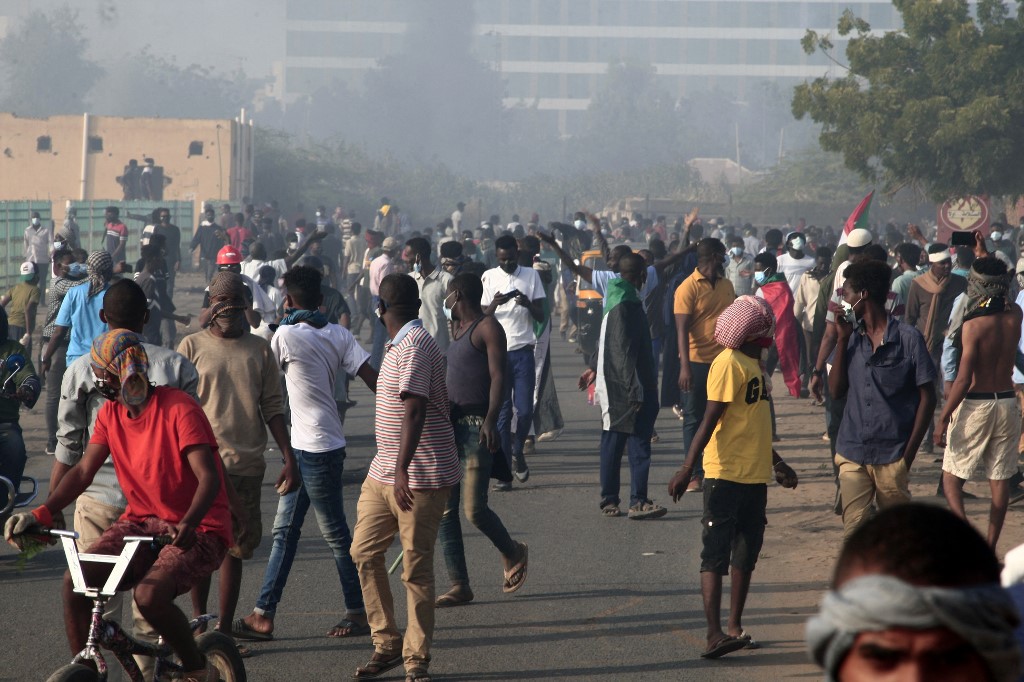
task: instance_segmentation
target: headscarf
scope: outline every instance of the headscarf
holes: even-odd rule
[[[113,275],[113,260],[111,255],[107,251],[99,250],[91,253],[87,260],[87,272],[89,283],[89,288],[88,297],[92,297],[103,291],[106,287]]]
[[[104,333],[94,339],[91,351],[91,363],[96,370],[106,370],[118,376],[121,384],[121,396],[128,405],[140,405],[146,398],[148,387],[148,356],[142,345],[144,341],[142,335],[123,329],[116,329]]]
[[[211,301],[218,299],[211,307],[211,313],[210,324],[217,326],[222,336],[229,338],[236,338],[242,336],[249,325],[244,313],[248,308],[246,294],[250,293],[248,286],[239,274],[229,271],[220,271],[214,275],[209,287],[209,294]]]
[[[999,275],[987,275],[977,272],[973,267],[968,271],[966,291],[964,297],[954,309],[950,321],[950,326],[946,336],[958,349],[962,346],[962,326],[965,321],[978,317],[1004,312],[1008,304],[1009,274]]]
[[[946,628],[963,638],[983,659],[997,682],[1017,680],[1021,655],[1014,634],[1020,616],[1009,594],[996,584],[953,588],[910,585],[892,576],[869,575],[852,580],[826,595],[818,614],[807,622],[806,639],[814,660],[825,669],[828,682],[836,681],[839,668],[860,632],[902,628],[918,630]]]
[[[747,342],[773,338],[775,328],[775,316],[769,304],[763,299],[749,295],[739,297],[721,313],[716,323],[714,335],[715,341],[726,348],[738,349]]]

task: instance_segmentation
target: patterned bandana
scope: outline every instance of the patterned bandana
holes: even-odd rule
[[[123,329],[115,329],[100,335],[93,342],[90,359],[95,373],[99,375],[102,370],[106,370],[118,376],[121,384],[121,396],[126,404],[137,405],[144,401],[148,392],[148,357],[142,345],[144,339],[139,334]]]
[[[111,256],[107,251],[92,251],[87,260],[87,271],[89,282],[89,291],[88,295],[90,298],[103,291],[109,282],[113,274],[113,261]]]
[[[280,323],[282,325],[293,325],[301,322],[305,322],[318,329],[325,327],[329,323],[326,317],[322,312],[301,309],[287,308],[284,316]]]
[[[737,298],[719,317],[716,323],[714,337],[717,343],[727,348],[738,349],[746,342],[772,338],[775,330],[775,315],[767,302],[754,296],[746,295]]]

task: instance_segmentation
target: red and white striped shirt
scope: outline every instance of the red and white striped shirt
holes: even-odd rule
[[[376,425],[377,452],[369,466],[368,477],[384,485],[393,485],[405,415],[403,395],[426,397],[427,403],[425,420],[418,444],[408,471],[410,489],[438,489],[458,484],[462,475],[451,423],[449,401],[446,385],[446,366],[444,357],[434,340],[418,320],[412,320],[386,347],[377,383],[376,404]]]

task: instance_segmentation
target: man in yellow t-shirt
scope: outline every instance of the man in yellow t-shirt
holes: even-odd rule
[[[680,367],[678,386],[681,392],[680,400],[684,415],[683,432],[683,450],[688,451],[703,417],[707,401],[707,380],[711,364],[723,348],[714,338],[716,318],[735,300],[735,292],[731,281],[725,277],[724,265],[726,254],[725,245],[715,238],[706,238],[697,243],[697,269],[679,285],[674,294],[673,310],[675,319]],[[699,492],[704,475],[702,461],[698,457],[688,492]]]
[[[677,502],[686,491],[702,452],[705,467],[701,583],[707,621],[707,647],[701,656],[714,659],[743,648],[755,648],[759,645],[742,629],[741,618],[752,574],[763,542],[768,482],[773,478],[786,488],[796,488],[797,475],[772,448],[769,402],[770,384],[759,363],[762,351],[771,346],[776,320],[767,302],[752,296],[741,296],[720,314],[714,328],[714,340],[725,349],[711,363],[707,383],[708,403],[682,466],[669,483],[669,495]],[[732,607],[726,633],[721,626],[722,575],[731,574]]]

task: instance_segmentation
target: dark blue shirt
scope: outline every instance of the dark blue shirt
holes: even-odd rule
[[[922,334],[914,327],[890,317],[881,345],[873,351],[870,337],[858,331],[852,335],[847,345],[847,361],[849,386],[843,418],[837,437],[836,452],[844,458],[862,464],[887,464],[898,460],[902,455],[913,429],[916,413],[920,400],[919,387],[934,382],[936,371]]]

